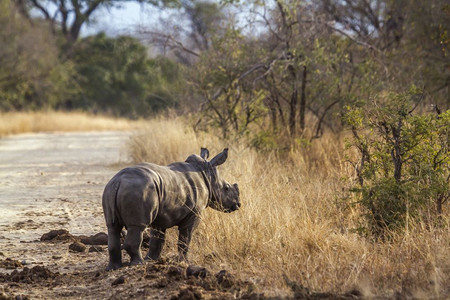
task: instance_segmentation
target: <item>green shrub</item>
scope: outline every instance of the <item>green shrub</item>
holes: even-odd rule
[[[421,96],[414,86],[410,91],[403,93],[383,93],[372,99],[370,105],[362,107],[348,107],[345,119],[353,134],[352,140],[348,143],[348,147],[356,147],[358,151],[358,158],[352,162],[356,170],[357,183],[352,186],[351,191],[357,193],[358,201],[364,210],[365,224],[362,229],[377,235],[383,235],[389,230],[396,230],[405,226],[409,220],[420,218],[432,221],[443,214],[443,206],[449,198],[449,156],[450,110],[437,114],[436,111],[422,114],[415,113],[417,102]]]
[[[73,59],[77,73],[77,77],[80,88],[79,92],[73,99],[69,99],[66,103],[66,108],[80,108],[90,110],[110,112],[115,115],[130,117],[147,117],[168,108],[175,107],[178,103],[176,99],[176,94],[181,81],[178,67],[175,63],[164,57],[148,58],[147,49],[138,39],[129,36],[109,37],[103,33],[92,36],[86,37],[74,47]]]

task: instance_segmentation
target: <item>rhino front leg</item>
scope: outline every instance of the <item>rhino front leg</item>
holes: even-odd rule
[[[125,238],[124,244],[124,248],[130,256],[130,266],[134,265],[143,264],[143,260],[140,249],[141,243],[142,245],[144,227],[140,226],[129,226],[127,229],[127,234]]]
[[[150,232],[150,236],[149,249],[147,254],[145,258],[147,260],[158,260],[160,257],[161,252],[165,242],[165,235],[166,229],[151,228]]]
[[[110,225],[112,226],[108,226],[108,245],[109,259],[109,263],[106,269],[107,270],[114,270],[122,267],[122,260],[121,249],[120,238],[121,230],[122,230],[121,226],[115,225]]]
[[[179,260],[181,261],[186,260],[187,262],[187,254],[189,249],[189,245],[191,240],[192,234],[195,228],[197,227],[198,223],[198,217],[194,216],[181,223],[178,228],[179,232],[178,242],[177,247],[178,245]]]

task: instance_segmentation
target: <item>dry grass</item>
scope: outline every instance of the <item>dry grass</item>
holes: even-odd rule
[[[0,113],[0,136],[23,133],[36,132],[61,131],[73,131],[114,130],[129,130],[136,127],[137,122],[132,122],[125,119],[119,119],[102,116],[92,115],[80,112],[68,112],[44,111],[42,112],[18,112]]]
[[[242,210],[231,214],[224,214],[211,210],[206,210],[201,223],[194,236],[190,252],[191,261],[214,270],[224,268],[254,282],[259,290],[274,295],[285,295],[290,292],[283,278],[287,277],[313,290],[340,293],[356,288],[366,296],[395,297],[396,293],[406,297],[431,298],[444,298],[450,296],[450,263],[448,259],[450,238],[449,228],[426,228],[419,223],[409,227],[409,232],[395,235],[390,242],[374,242],[353,233],[352,229],[356,227],[359,214],[357,209],[342,205],[340,198],[344,185],[342,178],[352,175],[353,171],[342,160],[342,139],[334,136],[325,136],[307,149],[292,151],[282,156],[271,153],[262,154],[235,142],[227,145],[231,150],[228,161],[219,168],[223,177],[229,181],[240,183]],[[132,140],[130,150],[135,161],[148,161],[164,164],[185,159],[189,154],[198,153],[201,146],[207,146],[213,156],[225,146],[219,139],[210,135],[198,136],[180,120],[152,120],[147,129]],[[165,254],[174,255],[176,234],[171,232]]]

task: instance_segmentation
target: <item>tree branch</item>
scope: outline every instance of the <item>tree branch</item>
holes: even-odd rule
[[[171,35],[152,31],[144,31],[141,33],[152,35],[162,40],[166,40],[164,45],[169,45],[174,48],[179,49],[187,53],[195,56],[199,58],[200,54],[188,48],[181,42],[175,38]]]
[[[31,1],[36,8],[42,12],[46,20],[52,20],[52,19],[48,10],[43,7],[37,0],[31,0]]]

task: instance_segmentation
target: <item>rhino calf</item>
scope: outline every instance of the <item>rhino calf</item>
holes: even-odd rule
[[[167,228],[178,226],[179,235],[178,240],[178,251],[181,259],[186,259],[189,245],[193,231],[198,224],[201,212],[208,207],[224,212],[231,212],[239,209],[240,205],[239,196],[239,189],[237,184],[232,185],[220,178],[216,167],[224,163],[228,156],[228,148],[207,162],[209,151],[202,147],[200,155],[190,155],[185,162],[178,162],[165,166],[148,163],[144,163],[121,170],[109,181],[104,190],[102,201],[103,210],[108,231],[108,240],[109,262],[107,270],[116,269],[122,267],[120,234],[124,226],[127,230],[123,247],[130,256],[130,265],[142,264],[143,260],[140,250],[144,229],[150,225],[150,246],[145,259],[157,260],[160,256],[161,251],[165,241],[165,233]]]

